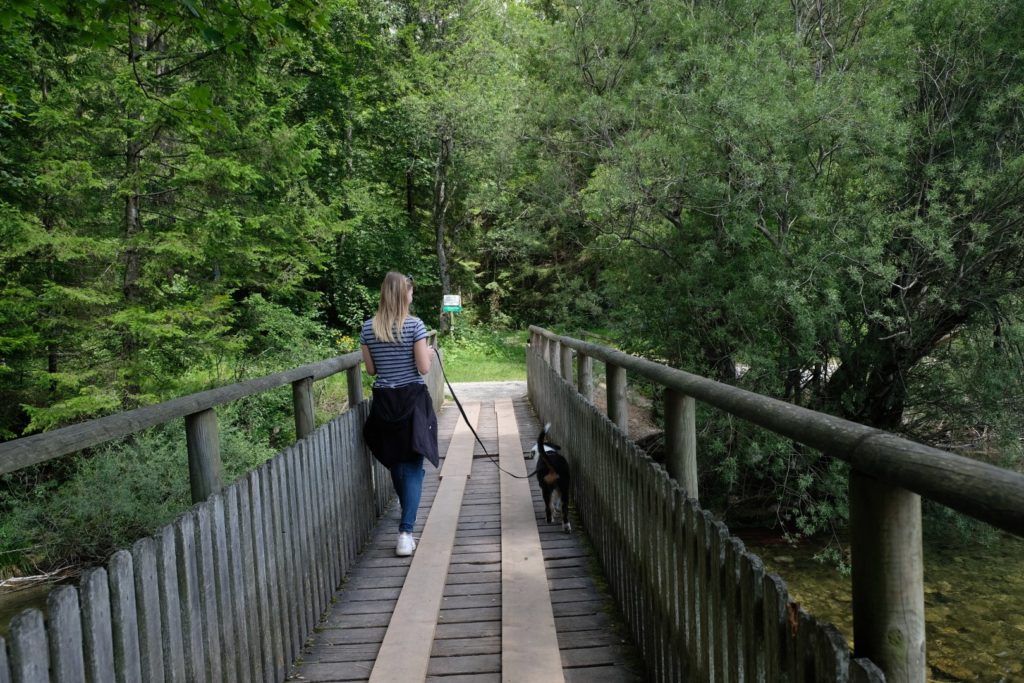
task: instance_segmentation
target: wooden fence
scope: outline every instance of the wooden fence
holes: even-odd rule
[[[170,524],[112,556],[106,565],[86,571],[77,586],[65,585],[50,592],[46,611],[28,609],[12,619],[7,643],[0,639],[0,683],[76,682],[80,681],[159,682],[282,681],[393,494],[388,472],[367,453],[361,433],[371,403],[361,400],[358,353],[109,418],[99,426],[87,423],[56,434],[57,445],[43,436],[30,437],[39,448],[33,452],[12,441],[0,458],[15,452],[21,460],[38,462],[75,449],[68,446],[91,439],[90,445],[127,434],[162,421],[157,417],[209,411],[212,405],[290,382],[294,384],[349,369],[350,410],[317,429],[312,429],[312,403],[308,385],[296,388],[296,423],[306,419],[307,433],[299,441],[228,487],[217,489]],[[444,399],[437,364],[426,378],[436,404]]]
[[[554,437],[573,461],[575,501],[655,681],[874,681],[916,681],[926,680],[919,493],[1016,534],[1024,535],[1024,476],[788,404],[532,326],[528,366],[529,397],[544,421],[553,422]],[[789,600],[783,579],[764,571],[763,563],[697,504],[695,399],[850,462],[854,613],[857,656],[852,657],[843,638],[831,625],[821,624]],[[627,439],[626,369],[666,387],[666,470]],[[594,358],[606,363],[608,417],[592,405]]]

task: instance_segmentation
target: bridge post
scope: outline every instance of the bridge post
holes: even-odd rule
[[[292,382],[294,415],[296,431],[296,439],[300,440],[312,432],[315,428],[315,410],[313,394],[313,377],[308,377]]]
[[[357,364],[351,367],[346,370],[348,393],[348,399],[349,407],[351,408],[359,404],[363,400],[362,379],[362,369],[361,364]]]
[[[556,340],[549,340],[549,363],[559,376],[563,376],[561,365],[561,344]]]
[[[591,357],[581,352],[577,354],[578,376],[578,389],[580,393],[587,402],[593,403],[593,361]]]
[[[218,425],[215,411],[211,408],[188,415],[185,419],[191,493],[193,504],[204,501],[222,489],[222,464],[220,459]]]
[[[607,402],[608,417],[620,430],[624,435],[628,434],[628,405],[626,397],[627,378],[625,369],[606,362]]]
[[[868,657],[883,670],[887,681],[902,683],[923,683],[927,680],[921,508],[919,495],[851,469],[849,495],[851,539],[853,606],[855,657]]]
[[[573,383],[573,360],[572,362],[573,349],[566,345],[561,345],[561,354],[560,365],[561,375],[565,380],[571,384]]]
[[[698,500],[698,483],[696,450],[695,399],[666,387],[665,396],[665,445],[666,451],[665,464],[669,475],[679,483],[690,499]]]

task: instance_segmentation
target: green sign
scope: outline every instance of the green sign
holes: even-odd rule
[[[449,294],[443,295],[442,310],[444,312],[462,312],[461,299],[461,295],[454,295]]]

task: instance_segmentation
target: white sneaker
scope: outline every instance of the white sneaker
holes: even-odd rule
[[[411,533],[405,532],[400,532],[398,536],[395,552],[397,556],[405,557],[406,556],[411,556],[416,547],[415,541]]]

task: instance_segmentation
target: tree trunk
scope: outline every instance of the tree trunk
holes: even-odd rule
[[[125,196],[124,221],[124,238],[122,295],[125,307],[129,307],[139,302],[141,295],[139,281],[141,273],[141,254],[136,242],[143,229],[141,217],[141,197],[137,190],[142,154],[145,146],[138,129],[143,117],[142,112],[131,108],[126,114],[128,132],[125,147],[125,184],[133,189]],[[137,13],[135,6],[129,16],[129,63],[134,72],[138,70],[138,63],[145,45],[141,35],[141,22]],[[136,337],[129,329],[121,331],[121,355],[124,366],[130,366],[135,358],[138,345]],[[131,378],[124,390],[128,396],[139,393],[139,386]],[[124,407],[130,407],[130,400],[126,398]]]
[[[451,293],[451,284],[446,247],[447,217],[451,199],[448,178],[448,168],[450,163],[453,145],[452,134],[447,130],[443,130],[440,136],[434,178],[432,213],[432,219],[435,236],[435,244],[438,260],[439,277],[442,289],[442,295]],[[450,329],[449,315],[441,312],[439,322],[439,331],[443,334]]]

